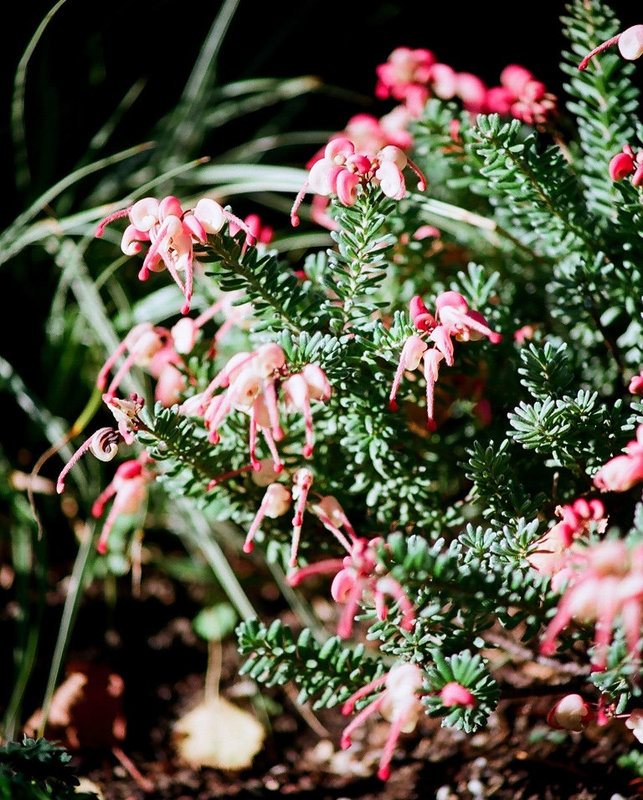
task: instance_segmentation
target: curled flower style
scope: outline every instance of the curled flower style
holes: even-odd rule
[[[600,44],[584,57],[578,65],[578,69],[582,70],[586,69],[592,59],[596,56],[612,46],[617,45],[620,55],[627,60],[636,60],[643,55],[643,25],[638,24],[628,28]]]
[[[254,239],[253,233],[245,223],[210,198],[201,198],[192,210],[184,210],[176,196],[167,196],[160,200],[152,197],[142,198],[129,207],[118,211],[103,219],[96,228],[95,235],[101,238],[107,225],[119,218],[128,217],[129,223],[122,236],[121,249],[127,256],[140,253],[144,244],[150,243],[139,273],[139,279],[143,281],[149,278],[150,273],[167,269],[185,297],[181,312],[186,315],[190,308],[193,292],[193,275],[194,247],[205,244],[208,236],[219,232],[227,222],[234,222],[238,229],[243,229],[253,243]]]
[[[112,480],[95,501],[92,507],[92,514],[96,519],[103,515],[107,502],[113,499],[112,506],[105,521],[97,543],[97,551],[102,554],[107,553],[107,542],[112,529],[119,516],[137,513],[146,501],[147,495],[147,485],[156,478],[153,472],[145,468],[151,460],[147,454],[143,453],[139,458],[129,460],[119,465]]]
[[[358,610],[360,599],[374,604],[377,615],[380,620],[386,619],[388,612],[386,597],[392,598],[398,605],[399,610],[402,614],[401,629],[411,630],[415,622],[415,611],[399,582],[389,574],[383,573],[377,559],[377,549],[383,541],[379,537],[369,540],[357,537],[342,516],[335,516],[335,522],[341,521],[349,534],[351,540],[347,540],[335,525],[327,525],[330,520],[327,514],[318,514],[322,503],[314,509],[326,526],[336,537],[348,552],[346,557],[329,559],[303,567],[291,573],[288,578],[290,585],[297,586],[303,580],[315,574],[335,574],[331,587],[331,595],[336,602],[345,606],[338,624],[337,633],[342,638],[348,638],[352,634],[354,618]],[[324,511],[328,509],[327,497]]]
[[[345,702],[341,711],[345,715],[353,713],[356,702],[377,690],[378,696],[359,711],[343,731],[340,744],[342,749],[348,749],[351,745],[351,737],[354,731],[372,715],[378,711],[391,725],[380,759],[377,775],[382,780],[387,780],[390,775],[390,765],[397,742],[401,733],[411,733],[415,728],[423,710],[419,692],[423,684],[423,675],[419,665],[410,663],[397,663],[386,674],[362,687]]]
[[[492,343],[498,343],[502,336],[489,328],[483,316],[477,311],[470,309],[464,297],[453,290],[440,293],[436,299],[436,315],[430,313],[419,296],[412,297],[409,306],[411,318],[418,332],[408,337],[404,344],[389,396],[389,408],[394,412],[398,407],[396,398],[404,372],[416,370],[423,362],[423,371],[426,383],[427,428],[431,431],[435,430],[436,424],[434,417],[434,388],[437,381],[440,364],[443,360],[448,366],[454,365],[454,348],[452,339],[459,341],[478,340],[486,336]]]
[[[616,618],[620,616],[628,651],[636,662],[640,656],[641,606],[643,599],[643,546],[637,545],[629,549],[624,541],[607,540],[575,551],[574,561],[567,574],[567,585],[555,615],[547,627],[540,644],[540,652],[544,655],[551,655],[555,652],[557,636],[574,620],[583,623],[595,622],[593,671],[600,671],[606,668],[608,648],[612,637],[612,631]]]
[[[60,494],[65,490],[65,480],[67,475],[83,454],[89,451],[98,459],[106,462],[112,460],[117,454],[119,441],[122,437],[118,430],[110,427],[103,427],[99,429],[78,448],[66,464],[57,479],[56,488],[57,493]]]
[[[308,177],[293,204],[291,211],[291,222],[293,226],[299,225],[298,209],[306,193],[310,192],[325,197],[332,195],[336,196],[342,205],[351,206],[356,203],[358,186],[369,184],[378,186],[385,195],[397,200],[401,199],[406,194],[406,187],[403,171],[408,165],[418,177],[418,189],[423,192],[426,188],[426,181],[419,167],[411,161],[402,149],[393,145],[388,145],[379,150],[373,157],[357,151],[355,145],[349,138],[338,137],[330,140],[325,148],[323,157],[315,161],[310,170]]]
[[[593,480],[595,486],[604,491],[625,492],[643,480],[643,423],[637,427],[636,439],[629,442],[625,449],[625,454],[617,456],[611,459],[594,475]]]

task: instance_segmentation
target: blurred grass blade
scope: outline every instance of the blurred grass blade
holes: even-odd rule
[[[194,506],[191,502],[181,499],[178,504],[183,510],[184,518],[190,523],[180,532],[180,536],[196,546],[209,565],[224,591],[242,619],[247,620],[258,616],[237,578],[218,542],[213,537],[211,524]]]
[[[11,129],[15,152],[15,179],[17,188],[23,191],[27,189],[31,179],[26,144],[25,105],[25,90],[28,64],[46,28],[56,13],[64,4],[67,0],[59,0],[43,18],[27,46],[24,53],[19,62],[14,79],[14,89],[11,107]]]
[[[268,88],[268,83],[262,93],[244,97],[242,102],[237,99],[233,102],[222,103],[213,111],[204,118],[204,123],[207,128],[219,127],[236,118],[245,117],[249,114],[293,97],[297,97],[307,92],[315,91],[320,86],[320,80],[312,76],[304,76],[299,78],[280,81],[273,87]]]
[[[94,544],[95,535],[95,528],[87,526],[81,541],[67,586],[67,591],[60,624],[52,658],[42,706],[42,720],[38,736],[42,738],[51,707],[53,697],[59,678],[85,584],[91,575],[91,571],[96,555],[96,548]]]
[[[6,261],[11,242],[15,239],[21,229],[48,206],[52,201],[72,185],[95,172],[99,171],[139,154],[154,146],[153,143],[144,143],[99,160],[74,171],[56,183],[44,193],[28,208],[19,215],[14,221],[0,236],[0,265]]]
[[[215,79],[218,54],[229,26],[239,4],[239,0],[225,0],[209,31],[177,106],[167,121],[166,135],[163,149],[159,155],[162,160],[180,154],[184,156],[193,152],[197,146],[203,134],[203,109],[207,107],[207,94]]]
[[[20,227],[15,227],[24,214],[0,235],[0,265],[14,257],[26,247],[52,237],[61,238],[66,234],[82,235],[93,239],[96,222],[116,210],[127,206],[138,197],[146,194],[167,181],[206,162],[208,158],[200,158],[173,168],[138,186],[136,191],[117,202],[101,205],[60,219],[50,218],[37,221],[19,233]]]

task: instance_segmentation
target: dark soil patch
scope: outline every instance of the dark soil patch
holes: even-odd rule
[[[237,772],[206,768],[194,769],[181,762],[173,742],[172,727],[175,721],[202,698],[207,659],[205,643],[194,634],[190,621],[199,609],[198,591],[185,591],[163,576],[153,574],[144,578],[138,599],[132,596],[128,583],[108,612],[102,587],[96,585],[84,599],[67,664],[78,661],[108,667],[123,678],[123,712],[128,726],[125,739],[117,743],[142,777],[137,779],[111,748],[111,743],[72,750],[77,771],[98,786],[106,800],[210,800],[217,797],[244,800],[284,796],[298,800],[471,800],[490,797],[500,800],[630,800],[643,797],[643,783],[617,764],[617,757],[637,745],[619,719],[604,727],[591,727],[583,733],[557,734],[546,725],[545,716],[555,697],[523,697],[502,701],[486,729],[471,736],[439,726],[441,721],[425,717],[412,734],[403,735],[396,749],[390,780],[382,782],[375,775],[389,724],[376,717],[355,735],[350,750],[339,749],[340,732],[347,721],[338,708],[314,713],[295,704],[296,689],[286,686],[259,692],[254,682],[239,676],[240,661],[233,639],[224,643],[220,693],[243,708],[254,710],[269,727],[265,743],[249,769]],[[518,696],[532,680],[547,678],[548,668],[532,663],[506,663],[495,675],[515,687]],[[60,597],[51,597],[49,634],[55,635]],[[64,730],[58,730],[55,737],[66,743]]]

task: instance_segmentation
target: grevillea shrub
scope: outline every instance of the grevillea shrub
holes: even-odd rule
[[[59,476],[58,493],[70,492],[79,457],[121,462],[93,506],[98,550],[108,558],[112,528],[119,517],[151,513],[156,501],[200,509],[212,541],[232,530],[240,558],[263,559],[296,595],[324,591],[331,599],[334,618],[292,628],[280,621],[245,617],[236,630],[245,673],[266,686],[295,682],[300,700],[347,716],[341,747],[350,748],[352,731],[377,714],[391,723],[377,774],[386,780],[400,739],[425,713],[469,734],[484,727],[504,692],[488,653],[509,648],[560,671],[560,679],[536,690],[552,696],[547,722],[554,729],[582,732],[588,724],[617,725],[641,738],[640,662],[643,589],[643,262],[642,148],[636,80],[642,25],[625,28],[599,0],[574,0],[561,17],[567,44],[561,58],[565,99],[555,96],[523,65],[508,64],[495,87],[438,61],[429,49],[396,48],[374,71],[374,87],[383,115],[356,114],[306,162],[287,225],[328,235],[328,245],[302,250],[299,264],[272,247],[272,233],[255,214],[242,220],[216,189],[189,198],[141,190],[97,225],[103,253],[121,248],[127,269],[152,288],[165,284],[177,297],[170,316],[122,321],[123,340],[97,371],[96,385],[112,423],[87,436]],[[135,377],[151,391],[126,391]]]

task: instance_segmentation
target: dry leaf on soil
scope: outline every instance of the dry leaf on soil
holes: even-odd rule
[[[183,716],[174,724],[175,746],[180,758],[194,768],[205,766],[229,770],[241,770],[250,767],[254,756],[261,749],[265,736],[265,730],[253,715],[221,697],[215,697],[209,700],[205,700]]]

